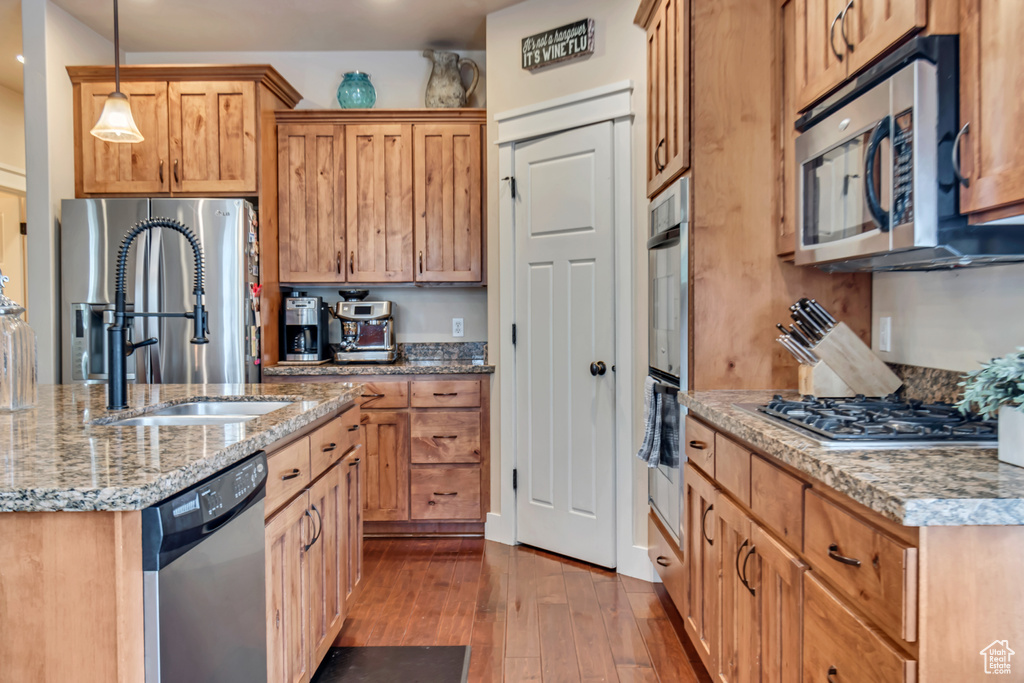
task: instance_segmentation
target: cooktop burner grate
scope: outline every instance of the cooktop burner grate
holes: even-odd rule
[[[926,404],[920,401],[903,401],[894,396],[883,398],[868,398],[861,396],[849,398],[820,399],[807,395],[798,400],[787,400],[777,394],[767,406],[759,407],[759,411],[811,431],[828,439],[847,441],[929,441],[946,442],[969,441],[989,441],[997,439],[997,423],[972,414],[964,415],[954,405],[943,403]]]

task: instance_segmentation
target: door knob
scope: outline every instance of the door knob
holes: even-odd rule
[[[603,375],[606,373],[607,367],[603,361],[597,361],[591,363],[590,367],[590,371],[593,376]]]

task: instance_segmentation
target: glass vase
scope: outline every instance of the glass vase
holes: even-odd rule
[[[364,108],[372,108],[376,100],[376,92],[368,74],[357,71],[345,73],[337,92],[337,99],[341,108],[345,109]]]

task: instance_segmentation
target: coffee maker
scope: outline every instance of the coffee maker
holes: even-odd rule
[[[392,314],[392,303],[388,301],[364,301],[369,294],[368,290],[341,290],[343,301],[338,302],[330,313],[341,322],[341,344],[332,344],[333,358],[336,363],[393,363],[397,356],[397,346],[394,333],[394,320]]]
[[[285,362],[318,362],[327,359],[328,341],[328,325],[327,310],[323,303],[322,297],[311,297],[302,292],[294,292],[284,300],[283,346]]]

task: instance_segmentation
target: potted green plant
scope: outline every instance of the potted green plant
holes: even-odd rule
[[[999,432],[998,446],[999,460],[1011,464],[1024,467],[1024,347],[1018,347],[1016,352],[983,364],[981,368],[967,374],[959,385],[963,387],[963,396],[957,405],[965,414],[972,407],[983,417],[989,419],[998,414]]]

